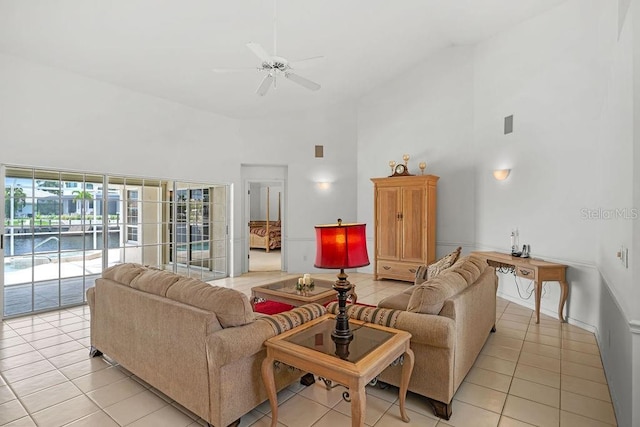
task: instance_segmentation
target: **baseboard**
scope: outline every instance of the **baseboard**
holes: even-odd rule
[[[530,309],[535,312],[535,303],[528,303],[528,302],[513,296],[505,294],[502,292],[498,291],[497,296],[509,301]],[[568,317],[566,322],[568,323],[586,330],[593,333],[598,337],[597,329],[596,327],[583,322],[574,318]],[[553,311],[542,307],[540,309],[540,313],[559,320],[557,311]]]

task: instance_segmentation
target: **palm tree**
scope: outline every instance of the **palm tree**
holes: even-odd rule
[[[75,190],[71,193],[74,194],[74,200],[76,201],[80,200],[82,202],[81,205],[81,213],[83,217],[85,213],[85,209],[87,202],[93,200],[93,195],[89,192],[85,190]]]
[[[13,202],[14,214],[21,211],[25,207],[26,203],[26,195],[23,189],[18,186],[13,187],[5,187],[5,198],[6,202],[9,202],[10,199],[13,198]],[[5,204],[5,212],[6,218],[9,218],[11,210],[10,203],[6,203]]]

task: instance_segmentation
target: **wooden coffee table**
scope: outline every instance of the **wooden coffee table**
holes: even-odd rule
[[[272,414],[272,427],[277,426],[278,407],[274,375],[274,362],[277,361],[343,385],[349,389],[347,395],[351,402],[351,410],[352,426],[364,426],[366,399],[365,386],[392,363],[402,363],[402,374],[399,395],[400,414],[403,421],[409,421],[405,408],[405,398],[414,363],[414,355],[409,346],[411,334],[407,332],[351,319],[350,323],[354,336],[346,348],[335,344],[330,334],[335,327],[335,315],[328,314],[270,339],[266,341],[267,355],[262,364],[262,376],[269,398]]]
[[[314,288],[305,292],[296,290],[298,278],[294,277],[259,286],[253,287],[251,291],[251,303],[255,305],[256,299],[264,299],[284,303],[295,306],[298,306],[310,303],[318,303],[323,305],[336,299],[337,295],[333,287],[335,282],[330,280],[314,279]],[[355,285],[352,285],[352,289],[349,294],[354,305],[358,299],[355,293]]]

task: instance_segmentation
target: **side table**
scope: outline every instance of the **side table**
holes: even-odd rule
[[[475,251],[470,255],[486,260],[489,265],[499,268],[506,268],[517,276],[534,281],[535,293],[535,306],[536,324],[539,324],[540,316],[540,304],[543,282],[548,281],[557,281],[560,285],[561,293],[558,306],[558,317],[561,322],[567,322],[562,313],[569,293],[569,287],[566,277],[566,265],[546,261],[534,258],[525,258],[515,257],[511,255],[492,251],[487,252]]]
[[[411,334],[407,332],[351,319],[349,320],[354,336],[352,341],[347,345],[339,345],[333,342],[331,333],[335,327],[335,315],[328,314],[270,339],[266,341],[267,355],[262,364],[262,376],[269,398],[272,414],[272,427],[277,426],[278,407],[274,376],[274,362],[278,361],[306,372],[312,373],[348,387],[351,404],[352,426],[360,427],[364,426],[366,399],[365,386],[395,361],[402,364],[402,375],[399,393],[400,414],[403,421],[409,422],[405,407],[405,398],[414,363],[414,355],[409,346]]]

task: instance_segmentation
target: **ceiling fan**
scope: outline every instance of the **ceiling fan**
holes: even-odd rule
[[[317,56],[291,62],[284,58],[276,55],[277,49],[276,0],[274,0],[273,37],[273,55],[269,55],[265,49],[258,43],[251,42],[246,45],[261,61],[259,67],[239,68],[217,68],[212,71],[219,73],[238,72],[253,70],[266,73],[256,91],[257,95],[264,96],[272,86],[276,88],[278,78],[283,77],[314,92],[322,88],[319,84],[297,74],[294,70],[304,68],[322,60],[325,56]]]

